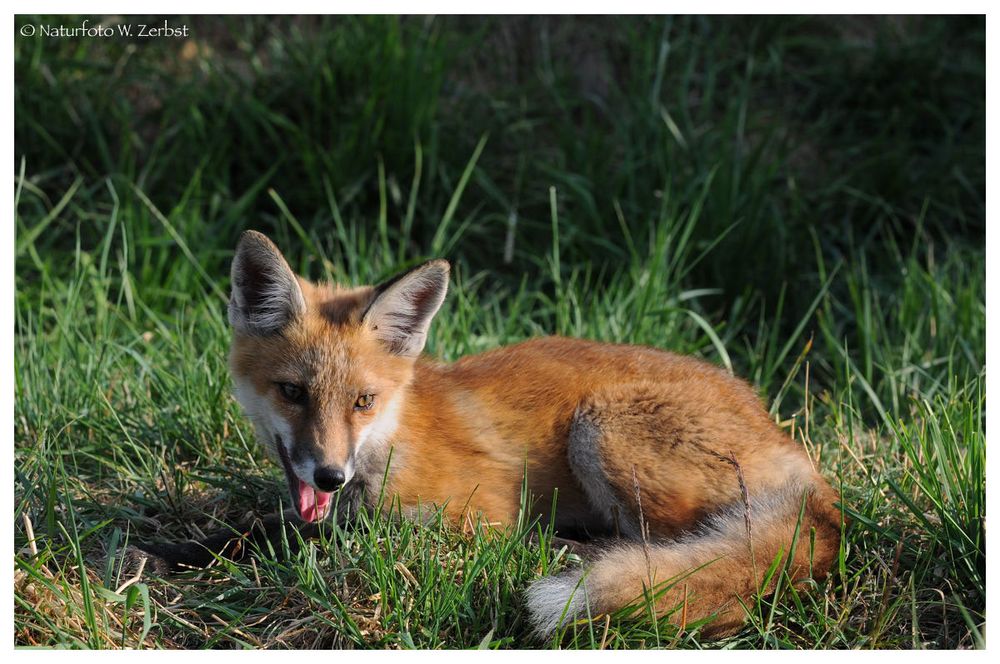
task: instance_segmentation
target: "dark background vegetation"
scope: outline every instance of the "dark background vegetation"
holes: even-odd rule
[[[551,241],[549,187],[557,187],[559,212],[568,222],[561,237],[563,262],[601,271],[631,259],[622,226],[643,254],[652,223],[703,200],[704,209],[691,238],[696,247],[715,247],[691,272],[685,282],[721,289],[703,304],[719,318],[741,297],[773,313],[784,295],[786,316],[806,306],[820,287],[816,251],[830,264],[870,256],[876,279],[893,281],[879,259],[887,243],[981,249],[984,241],[985,161],[984,27],[982,17],[714,17],[635,18],[595,17],[428,18],[340,17],[315,18],[203,17],[191,21],[191,40],[80,40],[66,44],[21,39],[16,67],[15,170],[24,158],[36,186],[54,201],[79,177],[97,205],[112,205],[103,180],[137,185],[161,211],[182,205],[198,218],[188,224],[187,244],[223,249],[201,260],[207,274],[222,275],[238,233],[250,226],[286,239],[281,207],[267,191],[272,188],[306,231],[330,243],[335,201],[344,219],[377,222],[381,208],[393,232],[410,222],[399,251],[408,258],[428,253],[453,192],[480,139],[488,140],[451,223],[465,227],[450,253],[516,287],[524,273],[532,276]],[[72,250],[75,234],[55,227],[35,241],[40,253]],[[510,219],[517,218],[512,253],[503,261]],[[408,189],[419,166],[422,185],[413,199]],[[168,243],[149,259],[168,260],[174,249]],[[840,335],[852,333],[852,321],[839,317]],[[158,24],[165,17],[131,18],[128,22]],[[118,191],[125,205],[135,194],[127,186]],[[147,243],[164,232],[152,221]]]
[[[790,640],[794,645],[975,645],[984,605],[983,480],[979,464],[985,352],[985,21],[983,17],[91,17],[91,21],[189,25],[189,39],[15,39],[16,313],[18,506],[47,515],[54,561],[67,537],[53,505],[67,488],[47,469],[46,436],[114,437],[113,415],[156,453],[163,439],[191,440],[238,421],[224,379],[197,375],[224,372],[225,332],[222,297],[233,247],[241,231],[251,227],[272,235],[300,271],[315,278],[370,282],[432,255],[453,260],[459,286],[431,348],[447,358],[540,333],[562,333],[657,345],[721,361],[756,383],[777,414],[796,419],[814,405],[834,451],[860,437],[887,442],[885,450],[836,452],[853,470],[830,466],[855,502],[854,579],[870,589],[873,619],[844,610],[849,637]],[[135,521],[108,505],[134,497],[143,475],[73,457],[92,523],[120,529]],[[227,483],[227,435],[211,434],[208,448],[190,442],[161,461],[198,467],[220,487]],[[948,598],[934,616],[911,623],[925,597],[888,600],[900,564],[911,568],[913,585]],[[112,389],[128,370],[106,353],[144,372],[183,375],[184,384],[155,382],[146,399]],[[21,642],[64,642],[72,632],[31,627],[36,616],[23,618]],[[15,23],[77,25],[82,17],[21,17]],[[952,436],[922,429],[945,421],[972,427]],[[930,562],[946,550],[952,563],[937,573]],[[265,506],[237,499],[229,511]],[[469,645],[442,637],[416,643]],[[149,500],[179,518],[177,506]],[[907,548],[892,548],[909,531]]]

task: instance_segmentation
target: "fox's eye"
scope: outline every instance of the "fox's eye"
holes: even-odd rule
[[[279,390],[282,396],[287,400],[293,403],[300,404],[305,402],[307,394],[304,388],[298,385],[290,383],[278,383]]]
[[[374,406],[375,395],[371,394],[366,394],[358,397],[354,405],[354,409],[358,411],[364,411],[369,410]]]

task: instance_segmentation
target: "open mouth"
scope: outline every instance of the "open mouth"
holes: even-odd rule
[[[332,493],[320,491],[300,479],[293,470],[290,458],[281,438],[279,435],[276,439],[276,445],[284,470],[290,494],[295,505],[296,511],[301,519],[307,522],[314,522],[324,519],[330,512]]]

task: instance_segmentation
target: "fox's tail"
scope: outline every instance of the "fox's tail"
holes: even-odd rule
[[[527,606],[538,635],[546,636],[573,620],[612,612],[644,601],[644,597],[652,596],[657,617],[669,616],[669,621],[682,627],[705,620],[701,633],[714,638],[737,631],[747,616],[739,600],[747,600],[758,592],[772,592],[780,574],[772,574],[765,585],[772,563],[780,557],[779,571],[787,564],[789,576],[794,582],[807,577],[824,578],[838,555],[842,516],[835,503],[839,496],[821,477],[812,486],[792,485],[752,498],[748,504],[735,504],[707,518],[700,529],[669,542],[629,542],[608,548],[587,567],[534,581],[527,591]]]

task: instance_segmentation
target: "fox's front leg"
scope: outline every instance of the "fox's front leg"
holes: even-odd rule
[[[335,510],[333,517],[339,526],[344,527],[355,523],[358,512],[364,506],[371,506],[369,483],[364,480],[360,475],[355,475],[339,492],[336,499]]]
[[[303,541],[316,537],[319,531],[317,523],[302,523],[295,514],[294,508],[262,518],[258,518],[214,532],[203,539],[167,542],[145,542],[129,547],[124,556],[126,565],[141,564],[142,558],[146,558],[145,570],[160,575],[191,569],[201,569],[209,566],[219,557],[240,561],[257,549],[267,551],[269,547],[280,554],[284,549],[284,540],[293,552],[297,549],[299,539],[286,525],[295,528]]]
[[[236,525],[213,533],[201,540],[149,543],[142,543],[131,547],[124,553],[125,563],[128,567],[137,567],[145,557],[145,571],[160,575],[184,570],[206,568],[219,557],[239,562],[256,551],[274,551],[279,558],[286,549],[292,555],[300,549],[300,541],[305,542],[318,537],[322,526],[317,522],[302,522],[293,507],[284,511]],[[356,521],[356,515],[365,503],[366,484],[356,477],[338,492],[336,510],[329,520],[328,526],[351,527]]]

